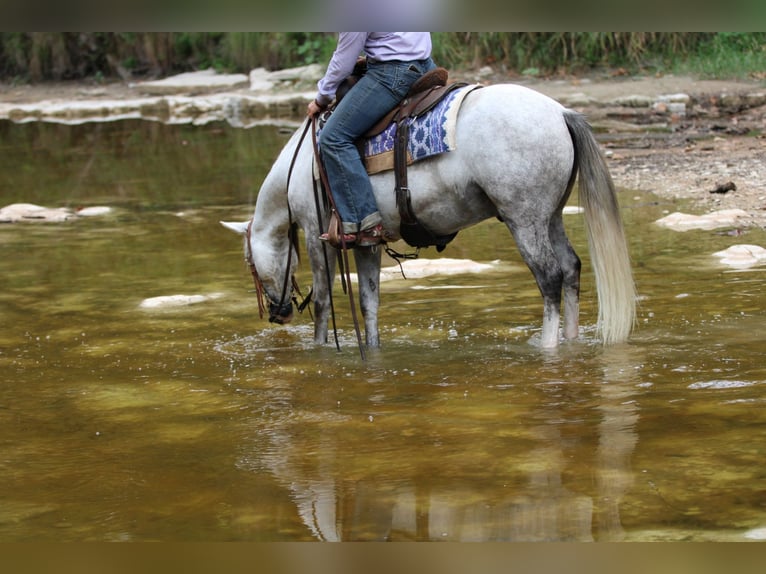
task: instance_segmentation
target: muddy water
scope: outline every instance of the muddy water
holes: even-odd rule
[[[360,360],[347,307],[338,305],[340,348],[312,348],[310,317],[300,316],[286,329],[259,320],[238,240],[216,221],[248,217],[259,181],[286,136],[273,128],[184,127],[125,122],[74,127],[2,124],[2,204],[23,201],[52,205],[114,205],[111,215],[62,223],[0,226],[0,540],[49,540],[477,540],[481,541],[748,540],[766,536],[766,386],[763,269],[726,271],[709,254],[739,242],[766,244],[763,230],[737,238],[699,230],[681,234],[650,225],[667,210],[678,209],[648,194],[621,193],[641,300],[638,329],[628,345],[604,349],[594,340],[595,296],[579,216],[568,216],[571,239],[585,260],[581,339],[548,353],[529,343],[540,331],[540,299],[532,280],[499,222],[489,222],[462,233],[443,255],[480,261],[501,260],[498,271],[384,283],[381,327],[384,349]],[[145,298],[175,294],[217,295],[204,303],[158,310],[139,307]],[[308,286],[308,269],[298,279]]]

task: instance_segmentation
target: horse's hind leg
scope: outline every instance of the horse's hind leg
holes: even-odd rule
[[[548,226],[538,222],[527,222],[522,225],[518,222],[507,222],[523,258],[535,277],[539,289],[543,298],[543,320],[541,340],[541,346],[548,348],[558,347],[559,335],[561,296],[563,280],[563,272],[559,263],[559,259],[551,244]]]
[[[571,245],[566,235],[561,214],[557,214],[552,220],[550,226],[550,235],[553,247],[563,274],[564,330],[564,337],[568,339],[577,338],[579,329],[579,303],[581,262]]]

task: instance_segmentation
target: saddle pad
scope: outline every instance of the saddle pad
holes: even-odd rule
[[[410,164],[416,161],[456,149],[455,127],[458,112],[465,96],[481,85],[470,85],[452,91],[426,114],[406,120],[409,125],[408,158],[407,163]],[[372,174],[394,168],[394,149],[397,127],[396,123],[392,123],[381,133],[363,142],[363,151],[367,173]]]

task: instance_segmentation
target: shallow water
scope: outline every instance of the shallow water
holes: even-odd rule
[[[641,301],[638,328],[628,344],[604,349],[594,340],[595,296],[579,215],[567,218],[572,242],[584,260],[581,338],[549,353],[529,343],[539,334],[541,305],[534,282],[500,223],[488,222],[461,233],[443,256],[503,263],[498,270],[482,274],[389,281],[382,286],[381,349],[361,362],[347,305],[338,304],[340,347],[313,348],[310,318],[305,313],[286,329],[260,320],[238,239],[218,225],[218,219],[247,219],[260,181],[286,135],[273,128],[187,127],[135,122],[74,126],[0,123],[2,204],[24,201],[54,206],[115,205],[112,215],[63,223],[0,225],[0,540],[248,540],[477,540],[482,541],[745,540],[762,538],[766,521],[766,388],[763,267],[738,272],[719,267],[711,254],[738,242],[766,244],[762,229],[737,238],[706,231],[674,232],[650,224],[675,206],[648,194],[623,191],[621,197]],[[157,310],[139,308],[145,298],[175,294],[221,294],[201,304]],[[298,279],[307,291],[309,272],[304,266]]]

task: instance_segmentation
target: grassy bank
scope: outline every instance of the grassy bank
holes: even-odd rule
[[[226,72],[246,72],[256,67],[276,69],[327,61],[335,46],[335,35],[331,33],[198,32],[140,33],[54,32],[0,32],[0,80],[7,82],[33,82],[45,80],[143,78],[212,67]],[[636,32],[562,33],[441,32],[433,34],[435,61],[451,69],[491,65],[512,74],[550,75],[568,73],[586,73],[600,68],[621,69],[628,73],[689,73],[706,77],[763,79],[766,68],[766,33],[664,33]]]

